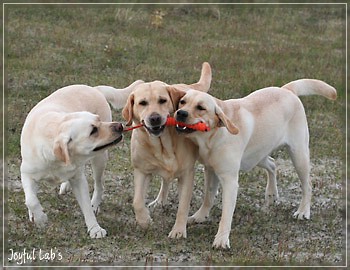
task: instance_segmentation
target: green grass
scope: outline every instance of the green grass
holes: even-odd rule
[[[7,202],[8,218],[6,253],[9,249],[35,248],[47,251],[54,247],[63,254],[62,264],[71,263],[81,265],[88,263],[112,265],[196,265],[344,265],[345,242],[344,229],[345,213],[343,172],[345,151],[345,7],[340,5],[272,5],[188,6],[184,5],[162,6],[121,6],[113,5],[85,6],[5,5],[5,88],[7,99],[6,147],[8,168],[9,189]],[[221,215],[221,194],[207,223],[188,226],[188,239],[174,240],[166,238],[175,220],[177,205],[177,190],[175,182],[170,193],[170,205],[152,211],[153,226],[145,231],[136,225],[132,207],[133,181],[129,152],[129,135],[125,137],[125,142],[110,151],[110,159],[106,173],[106,190],[101,212],[98,217],[99,223],[109,231],[108,237],[102,240],[92,240],[88,238],[81,212],[72,194],[58,197],[57,190],[44,187],[40,199],[49,217],[49,227],[41,231],[28,222],[19,176],[20,154],[19,137],[26,115],[37,102],[62,86],[78,83],[93,85],[104,84],[122,88],[137,79],[148,81],[160,80],[170,83],[191,83],[198,80],[202,61],[209,61],[213,70],[212,94],[222,99],[242,97],[257,89],[269,86],[280,86],[292,80],[303,78],[320,78],[337,88],[339,98],[333,102],[320,97],[302,97],[309,123],[311,159],[313,166],[311,174],[314,187],[311,222],[294,221],[291,216],[296,209],[300,200],[299,182],[286,153],[280,149],[274,153],[280,168],[279,179],[280,204],[268,211],[263,207],[264,201],[265,173],[259,169],[241,174],[239,195],[230,238],[232,248],[228,251],[215,250],[211,248]],[[197,166],[195,191],[191,204],[191,214],[200,207],[203,189],[203,167]],[[152,25],[154,11],[159,8],[165,14],[159,28]],[[160,186],[158,177],[151,184],[148,200],[154,199]],[[122,120],[120,112],[114,112],[114,119]]]

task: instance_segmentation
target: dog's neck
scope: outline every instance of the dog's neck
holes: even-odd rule
[[[137,139],[144,145],[149,147],[147,148],[152,150],[152,156],[164,164],[164,168],[168,171],[175,171],[174,166],[177,166],[177,161],[176,156],[174,151],[177,145],[176,134],[171,134],[176,132],[173,127],[166,127],[160,136],[153,136],[148,133],[144,127],[138,129],[133,131],[133,132],[137,133]]]
[[[227,132],[226,128],[224,127],[218,127],[214,129],[213,129],[208,132],[198,132],[192,133],[189,137],[188,135],[188,139],[192,140],[192,142],[198,146],[200,159],[203,164],[210,165],[210,161],[206,158],[211,156],[210,152],[214,149],[216,149],[223,146],[220,142],[219,137],[222,136],[222,132]]]
[[[157,148],[159,147],[156,152],[160,153],[162,152],[167,155],[174,155],[173,150],[175,146],[176,148],[176,140],[173,140],[174,136],[176,136],[176,134],[171,134],[176,132],[174,128],[172,127],[166,127],[160,136],[156,136],[150,135],[143,127],[142,129],[145,134],[144,135],[148,137],[148,141],[152,144],[152,146]]]

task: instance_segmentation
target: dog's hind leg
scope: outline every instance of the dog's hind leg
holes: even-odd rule
[[[37,197],[38,186],[36,182],[28,175],[24,173],[21,173],[21,178],[22,184],[25,194],[25,202],[28,209],[29,217],[30,221],[34,221],[37,226],[40,227],[44,227],[48,219],[46,214],[43,211],[43,209]]]
[[[203,202],[199,210],[188,219],[188,223],[199,223],[203,222],[209,217],[209,213],[211,209],[214,204],[215,197],[217,193],[219,185],[219,179],[213,170],[207,166],[206,165],[205,170],[204,197]]]
[[[297,173],[301,183],[302,195],[302,199],[298,209],[293,216],[299,219],[310,219],[310,214],[311,198],[312,188],[310,178],[310,169],[309,146],[309,133],[307,123],[307,121],[304,110],[301,104],[300,110],[297,110],[295,116],[290,123],[290,129],[288,132],[287,142],[288,150]]]
[[[290,147],[289,150],[292,160],[297,172],[299,178],[301,182],[302,195],[302,199],[298,209],[293,216],[299,219],[310,219],[310,209],[312,192],[312,188],[310,178],[310,171],[309,150],[307,145],[303,147],[301,143],[296,147]]]
[[[273,158],[269,156],[268,156],[259,162],[258,166],[265,169],[266,169],[268,178],[267,179],[267,184],[265,194],[265,201],[267,206],[271,205],[274,203],[276,203],[279,197],[278,193],[276,175],[276,166]]]
[[[104,186],[103,173],[105,169],[107,163],[108,157],[108,152],[106,151],[98,155],[93,158],[91,162],[93,172],[94,186],[94,190],[91,202],[92,207],[95,214],[97,214],[99,210],[100,203],[102,202],[102,198],[104,190]]]
[[[166,204],[168,196],[169,190],[169,185],[171,182],[171,180],[167,179],[162,179],[161,183],[161,187],[158,194],[157,198],[152,202],[148,204],[148,207],[152,207],[153,206],[155,207],[159,205],[163,206]]]

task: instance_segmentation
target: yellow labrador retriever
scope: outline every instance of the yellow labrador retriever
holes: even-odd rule
[[[235,207],[238,189],[238,181],[239,169],[247,171],[258,165],[268,171],[268,179],[265,196],[268,204],[272,202],[278,198],[276,179],[275,164],[273,158],[269,156],[274,149],[281,145],[287,146],[302,185],[302,198],[299,208],[293,215],[299,219],[310,219],[311,187],[309,176],[310,167],[309,162],[309,135],[306,116],[303,105],[297,95],[321,95],[331,99],[336,99],[337,94],[334,88],[322,81],[309,79],[301,79],[287,84],[282,87],[269,87],[256,91],[244,98],[227,100],[223,101],[215,98],[206,93],[190,90],[184,93],[179,103],[179,108],[175,114],[176,119],[187,124],[195,124],[199,122],[205,122],[211,129],[208,133],[196,132],[188,128],[177,127],[178,131],[185,134],[199,147],[200,160],[205,164],[206,168],[205,198],[199,210],[188,221],[202,222],[209,214],[220,181],[222,188],[222,215],[218,231],[212,246],[219,248],[230,248],[229,239],[232,218]],[[223,126],[227,128],[219,128]]]
[[[44,227],[48,219],[37,197],[38,181],[45,181],[55,183],[69,182],[83,213],[88,231],[91,238],[100,238],[105,236],[106,232],[97,222],[94,212],[96,212],[102,199],[103,183],[101,179],[107,160],[106,148],[119,142],[122,138],[123,125],[112,121],[111,110],[104,96],[99,90],[108,91],[108,87],[102,86],[100,90],[84,85],[72,85],[59,89],[41,101],[31,110],[26,119],[21,134],[21,148],[22,162],[20,167],[22,184],[25,194],[25,202],[29,212],[29,219],[40,227]],[[95,185],[92,199],[90,204],[88,184],[84,172],[84,167],[88,159],[92,161]],[[123,94],[125,102],[128,95],[140,81],[125,89],[126,94],[120,89]]]
[[[134,169],[134,197],[133,204],[137,222],[142,227],[147,227],[151,221],[149,211],[145,204],[145,199],[147,192],[149,182],[154,174],[163,177],[162,185],[158,197],[152,204],[161,204],[165,203],[167,197],[169,184],[173,179],[178,178],[179,200],[179,206],[175,223],[168,237],[175,238],[186,237],[186,228],[190,201],[192,194],[194,175],[194,165],[198,155],[197,147],[189,140],[181,136],[177,136],[176,132],[174,127],[166,127],[166,120],[176,109],[180,95],[168,85],[160,81],[155,81],[138,85],[129,97],[127,103],[122,112],[123,116],[127,121],[127,125],[143,123],[144,127],[134,130],[131,139],[131,157]],[[184,90],[190,87],[202,91],[209,91],[211,80],[211,69],[209,64],[205,62],[202,66],[201,76],[198,82],[190,85],[180,84],[172,85]],[[108,99],[113,106],[113,99]]]

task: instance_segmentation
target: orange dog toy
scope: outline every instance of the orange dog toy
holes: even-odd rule
[[[206,132],[210,130],[210,126],[209,128],[205,123],[201,122],[195,124],[191,124],[189,125],[182,122],[180,122],[176,121],[176,119],[172,117],[168,117],[166,124],[168,126],[175,126],[177,125],[181,127],[186,127],[195,130],[199,131]]]
[[[177,125],[181,127],[186,127],[195,130],[205,132],[210,131],[210,127],[208,127],[205,123],[201,122],[195,124],[191,124],[189,125],[182,122],[180,122],[176,121],[176,119],[172,117],[168,117],[167,119],[166,126],[175,126]],[[141,124],[128,128],[126,128],[125,127],[124,132],[129,131],[143,126],[143,124]]]

